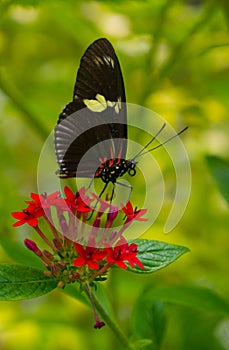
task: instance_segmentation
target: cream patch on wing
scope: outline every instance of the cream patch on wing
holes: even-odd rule
[[[95,95],[95,99],[84,99],[83,101],[84,103],[91,111],[96,112],[101,112],[105,110],[108,107],[114,108],[115,112],[118,114],[121,109],[121,97],[119,97],[117,102],[107,101],[106,100],[104,96],[100,94]]]

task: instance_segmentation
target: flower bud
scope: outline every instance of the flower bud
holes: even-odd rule
[[[55,246],[58,250],[62,250],[63,247],[59,239],[54,238],[53,241],[53,242]]]
[[[43,250],[43,252],[44,256],[48,258],[48,259],[52,261],[54,258],[54,257],[49,251],[45,250]]]
[[[37,256],[42,257],[43,255],[41,251],[37,246],[35,242],[29,239],[25,239],[24,242],[25,246],[30,250],[34,252]]]

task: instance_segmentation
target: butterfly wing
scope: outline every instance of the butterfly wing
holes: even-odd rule
[[[115,157],[125,158],[126,152],[126,142],[127,136],[125,94],[123,79],[119,62],[111,43],[106,39],[98,39],[89,46],[81,60],[74,89],[73,101],[67,105],[59,117],[58,123],[55,129],[55,145],[60,177],[93,177],[102,159],[109,159],[111,154],[111,147]],[[82,160],[83,157],[92,146],[89,158]],[[104,143],[105,139],[110,141]],[[80,169],[77,169],[80,162]]]

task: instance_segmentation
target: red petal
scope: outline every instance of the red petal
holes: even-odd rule
[[[105,250],[107,255],[112,255],[113,253],[113,249],[110,247],[106,247]],[[106,242],[106,244],[107,244],[107,243]]]
[[[112,263],[112,264],[115,263],[115,259],[111,256],[107,256],[106,258],[107,262]]]
[[[54,205],[62,210],[69,210],[69,207],[66,203],[65,199],[61,198],[57,198],[53,201],[53,205]]]
[[[74,259],[73,265],[76,266],[81,266],[85,265],[85,259],[81,257],[78,257]]]
[[[60,192],[58,191],[55,192],[47,196],[47,199],[51,201],[54,199],[55,199],[59,198]]]
[[[132,214],[133,212],[133,207],[130,201],[128,201],[126,205],[127,210]]]
[[[132,252],[137,252],[138,245],[134,243],[131,243],[129,246],[129,250]]]
[[[75,196],[71,189],[67,186],[64,187],[64,192],[68,200],[73,201],[75,200]]]
[[[89,260],[87,263],[90,268],[93,269],[99,269],[99,264],[96,262],[92,260]]]
[[[28,220],[27,222],[30,226],[35,227],[38,225],[38,220],[35,218]]]
[[[103,260],[106,255],[106,252],[104,252],[100,251],[102,252],[97,252],[93,254],[93,259],[96,260]]]
[[[127,269],[127,265],[122,261],[116,261],[115,263],[118,267],[123,269]]]
[[[30,197],[38,204],[40,205],[40,195],[33,193],[31,193]]]
[[[24,212],[13,212],[11,213],[13,217],[20,220],[24,220],[27,216]]]
[[[122,249],[127,247],[128,245],[128,243],[124,237],[121,237],[115,245],[115,248],[120,248]]]
[[[138,258],[135,258],[135,259],[134,263],[140,267],[140,268],[145,269],[145,267]]]
[[[26,223],[26,221],[22,220],[19,221],[13,224],[13,228],[14,227],[20,226]]]
[[[140,211],[136,213],[134,218],[136,219],[134,220],[143,221],[147,221],[147,219],[145,218],[141,218],[141,216],[142,216],[148,211],[145,209],[144,209],[140,210]]]
[[[85,255],[85,250],[83,246],[81,244],[74,242],[74,244],[75,248],[79,255]]]
[[[85,186],[84,188],[83,186],[78,192],[79,197],[84,198],[86,190]]]

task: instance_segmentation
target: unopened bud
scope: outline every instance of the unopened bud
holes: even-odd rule
[[[46,270],[42,272],[45,274],[43,275],[50,277],[52,277],[53,276],[51,272],[51,271]]]
[[[51,271],[53,275],[58,276],[60,273],[56,265],[55,266],[54,264],[50,266]]]
[[[57,287],[62,288],[64,288],[65,284],[65,282],[63,281],[59,281],[57,285]]]
[[[66,268],[66,264],[62,261],[58,261],[57,264],[60,269],[63,270]]]
[[[48,259],[52,261],[54,258],[54,257],[49,251],[45,250],[43,250],[43,252],[44,256],[48,258]]]
[[[53,242],[55,246],[58,250],[62,250],[62,248],[63,248],[61,243],[59,239],[54,238],[53,241]]]
[[[37,246],[35,242],[29,239],[25,239],[24,242],[25,246],[30,250],[34,252],[37,256],[42,257],[43,255],[41,251]]]

